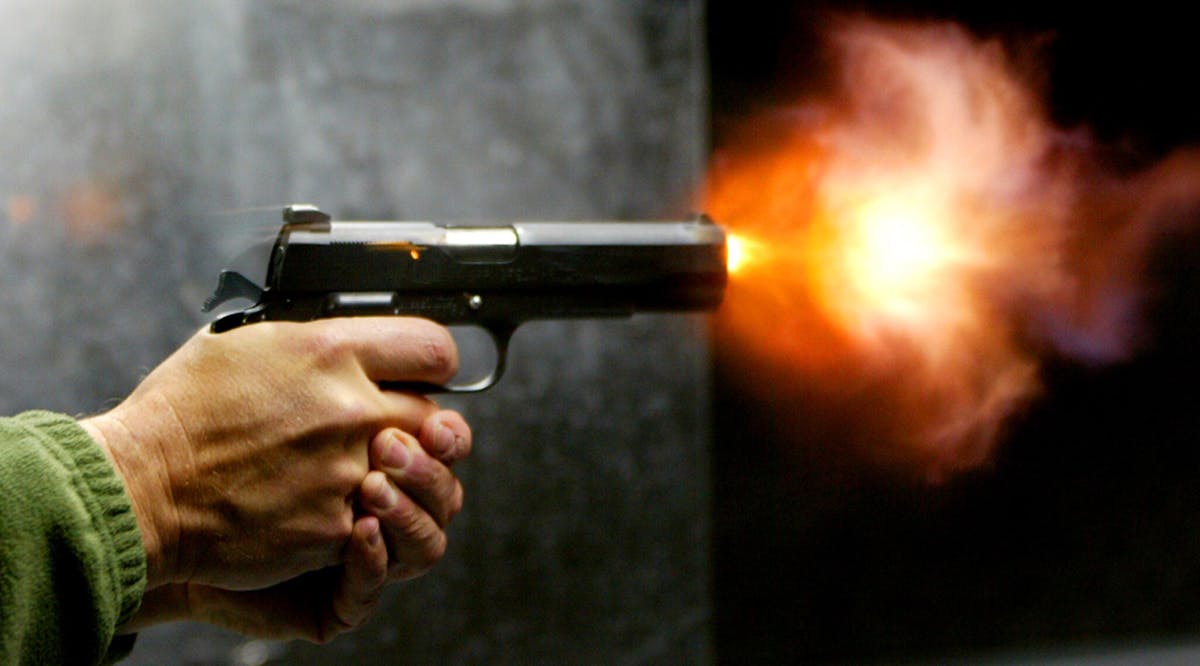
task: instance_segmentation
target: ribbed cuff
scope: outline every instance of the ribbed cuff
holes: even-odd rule
[[[31,411],[20,415],[15,419],[47,436],[49,445],[57,445],[67,454],[65,458],[73,462],[77,473],[72,476],[76,491],[87,507],[97,534],[114,556],[109,561],[109,579],[113,599],[120,599],[120,608],[115,627],[119,627],[129,621],[139,608],[147,582],[147,562],[140,529],[123,481],[102,449],[72,417],[45,411]]]

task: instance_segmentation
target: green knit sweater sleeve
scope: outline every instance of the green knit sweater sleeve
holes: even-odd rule
[[[103,451],[73,419],[49,412],[30,412],[11,418],[0,418],[0,657],[0,664],[93,664],[119,658],[133,646],[130,639],[114,641],[117,628],[137,611],[146,583],[146,561],[137,522],[122,481]]]

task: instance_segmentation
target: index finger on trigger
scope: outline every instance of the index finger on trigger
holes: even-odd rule
[[[325,321],[340,326],[355,356],[368,377],[375,382],[424,382],[437,385],[445,384],[453,378],[458,368],[458,351],[454,339],[446,328],[429,320],[411,317],[380,316],[376,317],[360,317]]]

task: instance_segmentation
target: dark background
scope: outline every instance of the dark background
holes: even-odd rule
[[[845,663],[941,660],[951,656],[1020,655],[1019,662],[1077,650],[1096,650],[1146,664],[1145,646],[1188,644],[1200,630],[1200,420],[1195,399],[1199,242],[1193,232],[1172,237],[1155,256],[1145,312],[1149,333],[1142,349],[1129,361],[1098,368],[1056,361],[1044,370],[1045,395],[1015,420],[992,465],[936,485],[901,481],[877,470],[834,460],[844,443],[836,430],[821,429],[819,412],[782,414],[769,386],[752,395],[735,388],[734,350],[716,346],[715,536],[716,644],[722,663]],[[980,34],[1044,40],[1050,112],[1063,127],[1087,126],[1131,167],[1147,164],[1178,146],[1200,142],[1193,103],[1196,35],[1180,11],[1122,4],[1108,9],[1064,3],[745,3],[711,0],[708,15],[713,145],[718,151],[741,116],[821,90],[826,69],[819,50],[819,27],[828,10],[910,19],[955,20]]]

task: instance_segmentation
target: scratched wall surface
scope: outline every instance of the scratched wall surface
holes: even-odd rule
[[[142,375],[205,321],[197,311],[218,270],[246,243],[268,236],[280,203],[311,200],[341,217],[629,219],[686,213],[704,154],[705,119],[699,0],[663,3],[652,0],[344,0],[336,4],[279,0],[164,3],[147,0],[7,0],[0,7],[0,309],[0,412],[42,407],[77,413],[99,410],[128,392]],[[452,402],[465,413],[477,432],[476,454],[460,468],[469,504],[451,530],[451,552],[432,574],[390,592],[372,624],[327,646],[251,641],[200,625],[174,624],[144,632],[129,663],[320,663],[360,659],[367,663],[703,663],[711,661],[708,363],[700,319],[656,316],[627,321],[537,324],[519,332],[511,349],[510,374],[492,393]]]

